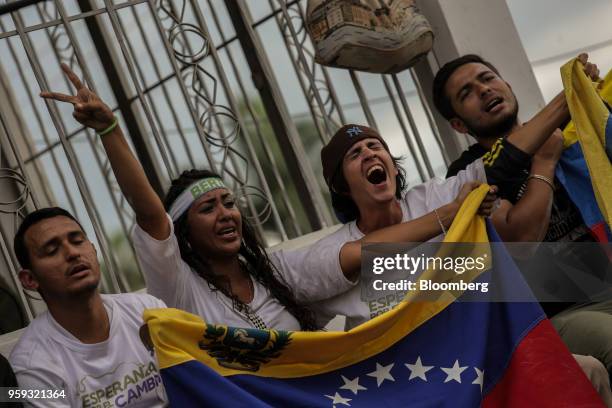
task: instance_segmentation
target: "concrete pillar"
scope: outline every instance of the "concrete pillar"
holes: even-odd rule
[[[470,53],[478,54],[491,62],[499,69],[501,74],[511,85],[518,99],[520,107],[519,115],[521,120],[528,120],[545,105],[543,97],[505,0],[417,0],[417,4],[422,12],[428,19],[434,29],[435,37],[433,52],[415,68],[423,87],[427,92],[428,103],[434,111],[431,95],[431,82],[435,73],[443,64],[459,56]],[[445,147],[452,161],[474,140],[456,134],[442,117],[436,113],[436,121],[439,127]]]

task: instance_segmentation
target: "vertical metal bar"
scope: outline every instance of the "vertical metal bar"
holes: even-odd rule
[[[347,123],[347,121],[343,111],[342,106],[339,102],[335,88],[333,87],[331,79],[328,72],[327,68],[321,65],[323,75],[333,104],[332,113],[334,108],[337,111],[339,118],[341,124],[343,125]]]
[[[145,139],[146,131],[139,126],[140,122],[131,105],[127,89],[123,86],[122,75],[118,67],[117,58],[109,44],[103,28],[97,17],[84,19],[94,43],[101,62],[123,117],[126,128],[135,150],[137,156],[153,188],[161,198],[164,194],[162,178]],[[79,7],[85,12],[95,10],[95,0],[78,0]],[[147,117],[155,135],[156,129],[150,113]],[[169,165],[162,146],[160,146],[160,151],[165,163]],[[139,89],[137,78],[134,82],[136,88]],[[126,62],[129,66],[130,62],[126,58]],[[168,167],[169,174],[173,170]],[[110,21],[114,19],[109,15]],[[147,108],[143,108],[147,113]]]
[[[276,205],[268,184],[249,137],[243,137],[251,160],[262,186],[266,196],[272,209],[272,217],[279,231],[282,235],[283,239],[287,239],[286,232],[277,210]],[[210,50],[212,58],[223,88],[231,109],[234,113],[241,129],[246,129],[242,116],[229,84],[215,47],[213,46]],[[207,38],[211,37],[202,13],[197,2],[192,0],[191,4],[195,12],[196,18]]]
[[[306,212],[313,229],[319,229],[324,226],[332,224],[331,217],[322,197],[313,171],[306,159],[306,156],[294,123],[290,117],[279,88],[274,78],[270,67],[256,35],[252,29],[250,18],[246,13],[246,6],[243,0],[226,0],[226,6],[252,72],[255,84],[258,90],[280,146],[284,154],[287,165],[295,181]]]
[[[298,236],[302,234],[301,228],[297,220],[297,216],[288,196],[284,183],[276,165],[276,161],[268,143],[264,137],[255,111],[246,90],[239,71],[237,67],[230,47],[226,47],[226,52],[234,73],[246,107],[253,120],[256,132],[270,166],[274,177],[279,187],[281,193],[281,197],[290,217],[291,224]],[[211,0],[207,0],[216,27],[220,34],[222,41],[226,42],[225,34],[222,25],[221,25],[216,11],[212,4]]]
[[[440,138],[443,148],[441,149],[445,157],[449,158],[456,158],[471,144],[466,135],[461,135],[454,131],[447,120],[434,108],[433,97],[430,87],[434,79],[434,72],[440,67],[432,53],[427,58],[421,59],[413,68],[416,80],[422,89],[426,90],[423,94],[423,103],[428,106],[436,126],[440,133]]]
[[[7,138],[13,151],[20,170],[24,177],[28,178],[28,175],[25,170],[25,164],[12,137],[9,137],[8,128],[3,122],[3,126],[7,134]],[[22,75],[20,75],[20,79],[26,90],[31,107],[34,112],[38,122],[42,125],[41,119],[32,99],[30,89]],[[10,108],[14,112],[21,134],[26,135],[26,130],[20,115],[15,108],[15,104],[9,104]],[[7,39],[9,50],[20,73],[24,71],[21,70],[21,65],[17,59],[12,46]],[[24,140],[24,145],[26,146],[29,156],[33,154],[32,148],[29,140]],[[50,196],[48,188],[42,188],[47,202],[49,203],[53,201]],[[39,166],[33,163],[34,171],[41,181],[43,177],[40,171]],[[39,198],[33,195],[33,202],[36,208],[40,208]],[[4,25],[0,21],[0,29],[4,30]],[[9,92],[7,84],[6,87],[6,93]],[[32,186],[31,181],[28,181],[28,185]],[[7,120],[5,116],[3,120]]]
[[[1,228],[0,230],[0,248],[3,256],[6,260],[7,264],[10,269],[9,274],[10,274],[22,304],[26,312],[26,316],[29,322],[30,322],[34,319],[34,315],[29,302],[24,295],[24,291],[18,278],[18,271],[14,268],[14,264],[11,262],[12,258],[7,247],[6,242],[9,242]]]
[[[322,127],[319,119],[321,115],[317,114],[316,109],[312,102],[310,87],[305,82],[303,77],[300,73],[301,70],[299,62],[294,59],[291,53],[291,45],[283,32],[283,29],[281,25],[281,16],[277,15],[282,11],[279,10],[274,16],[282,38],[288,53],[289,53],[289,58],[296,74],[299,83],[303,93],[308,103],[308,107],[310,111],[313,121],[321,142],[324,144],[330,139],[330,135]],[[270,7],[274,8],[274,0],[269,0]]]
[[[171,179],[175,178],[176,172],[172,167],[165,149],[162,138],[156,126],[151,112],[146,101],[134,67],[134,63],[130,54],[126,46],[126,36],[121,27],[118,21],[117,12],[116,8],[111,0],[104,0],[109,18],[124,58],[125,62],[131,77],[143,110],[151,128],[152,133],[157,143],[161,158]]]
[[[425,170],[419,160],[413,144],[411,140],[410,135],[407,128],[402,116],[400,109],[396,100],[393,93],[391,86],[389,83],[387,76],[383,75],[382,80],[390,100],[392,104],[393,109],[396,116],[400,125],[403,134],[410,152],[418,171],[421,181],[425,181],[427,177],[425,173]]]
[[[373,128],[378,129],[374,116],[371,110],[368,102],[367,97],[364,92],[358,77],[354,70],[349,70],[350,77],[354,86],[367,121],[369,126]]]
[[[417,126],[406,99],[404,92],[402,88],[399,80],[396,74],[392,74],[392,78],[395,86],[401,103],[409,123],[420,153],[423,160],[427,169],[428,174],[429,178],[433,178],[435,175],[432,168],[430,163],[424,146],[419,133]]]
[[[25,169],[25,165],[19,152],[18,148],[15,144],[7,125],[7,119],[2,110],[0,108],[0,121],[2,122],[2,126],[12,152],[20,172],[25,180],[25,181],[28,186],[32,186],[34,185],[30,179]],[[40,208],[39,200],[36,196],[32,190],[30,190],[31,194],[32,201],[36,209]]]
[[[182,94],[186,103],[196,129],[201,140],[205,139],[205,133],[197,115],[197,110],[192,101],[188,91],[180,76],[181,71],[174,55],[172,47],[168,39],[165,34],[165,30],[159,17],[156,12],[155,0],[149,0],[147,3],[154,20],[165,49],[177,79]],[[202,143],[205,154],[211,169],[216,171],[214,160],[212,153],[206,144]],[[159,140],[158,143],[162,143]]]
[[[161,130],[161,134],[165,143],[165,147],[168,152],[170,161],[172,163],[173,167],[178,174],[179,170],[179,166],[178,161],[173,149],[170,146],[168,142],[167,132],[164,123],[160,120],[160,116],[155,102],[151,96],[147,91],[143,92],[147,99],[148,103],[151,108],[152,112],[157,124]],[[141,64],[135,64],[135,67],[140,79],[140,81],[146,89],[145,76]],[[126,44],[131,55],[136,55],[135,51],[130,41],[126,41]],[[119,24],[124,32],[127,31],[120,16],[118,17]],[[129,8],[133,15],[136,14],[133,7]],[[155,62],[155,58],[152,58],[154,68],[158,64]],[[161,90],[166,91],[166,84],[164,83]],[[191,159],[191,152],[187,148],[188,154]],[[109,64],[114,68],[117,64]],[[182,127],[179,126],[179,128],[182,135]],[[161,192],[160,197],[164,196],[163,192]]]
[[[326,66],[320,65],[315,61],[313,53],[309,51],[308,54],[311,60],[313,76],[316,77],[316,68],[319,67],[323,75],[326,88],[329,93],[332,104],[329,114],[330,118],[334,110],[338,113],[340,124],[343,125],[347,123],[342,107],[338,99],[337,95]],[[295,3],[288,2],[285,0],[288,7],[294,7],[298,9],[300,17],[302,21],[304,30],[307,30],[306,26],[306,17],[304,8],[307,6],[307,2]],[[304,48],[305,52],[308,49]]]
[[[28,83],[24,79],[22,75],[19,76],[28,94],[29,100],[37,122],[38,122],[44,140],[46,145],[50,147],[50,138],[44,125],[41,117],[35,105],[31,96],[33,93]],[[52,162],[59,175],[60,182],[65,191],[69,206],[72,213],[76,215],[76,207],[67,185],[56,155],[54,151],[50,152]],[[8,45],[12,56],[20,72],[25,72],[18,59],[12,45],[9,41]],[[0,27],[4,27],[1,24]]]
[[[168,85],[164,82],[162,85],[162,91],[168,105],[175,126],[184,147],[191,167],[195,168],[195,161],[192,153],[187,141],[186,136],[180,123],[178,114],[171,100]],[[130,7],[131,11],[148,53],[151,58],[153,68],[157,77],[158,81],[162,79],[161,70],[156,58],[154,56],[155,54],[151,46],[141,21],[140,17],[134,7]],[[163,128],[163,124],[159,123],[162,125],[162,134],[167,135],[168,131]],[[151,100],[150,102],[155,109],[154,103]],[[127,42],[131,49],[132,48],[131,43]],[[141,72],[140,65],[137,66]],[[140,76],[144,78],[143,72]]]
[[[322,114],[322,118],[328,135],[333,134],[333,130],[329,123],[329,119],[326,117],[324,105],[320,95],[316,87],[316,82],[313,74],[308,67],[308,63],[305,57],[304,52],[300,47],[296,47],[298,58],[304,68],[304,72],[309,79],[314,98]],[[296,45],[298,44],[298,37],[288,12],[285,0],[277,0],[277,1],[281,8],[282,13],[287,23],[287,28],[288,28],[292,38]]]
[[[108,267],[112,285],[114,290],[119,294],[120,288],[114,272],[111,260],[108,256],[109,252],[100,223],[96,215],[95,207],[87,186],[79,170],[75,154],[69,142],[66,138],[65,132],[62,125],[59,113],[55,110],[55,105],[46,99],[47,106],[50,112],[53,123],[57,131],[79,190],[84,201],[86,210],[90,218],[100,245],[103,258]],[[24,31],[20,16],[17,14],[13,14],[13,18],[15,25],[23,44],[24,49],[33,69],[37,82],[42,90],[49,90],[48,86],[44,77],[43,72],[34,50],[27,35]]]
[[[450,164],[450,160],[448,156],[448,152],[443,147],[444,145],[441,138],[440,132],[436,123],[432,112],[427,102],[427,98],[419,80],[418,80],[415,68],[411,67],[409,70],[411,77],[424,110],[429,124],[439,148],[442,155],[444,161],[447,166]]]
[[[25,297],[18,276],[18,271],[14,268],[13,259],[10,254],[6,244],[9,241],[0,227],[0,233],[2,233],[0,240],[2,253],[9,268],[9,273],[19,296],[22,304],[25,309],[28,321],[33,320],[33,314],[28,301]],[[4,113],[0,108],[0,119],[5,135],[8,140],[22,175],[27,185],[32,187],[32,184],[25,170],[23,162],[16,147],[13,142],[7,123],[7,119],[4,114]],[[36,208],[38,208],[38,201],[35,197],[34,192],[30,190],[30,196]]]

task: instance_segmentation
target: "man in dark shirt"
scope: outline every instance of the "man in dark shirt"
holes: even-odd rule
[[[554,178],[554,171],[562,150],[562,133],[558,128],[569,121],[569,114],[564,94],[560,92],[549,105],[556,107],[546,114],[539,113],[529,122],[542,121],[543,127],[548,124],[551,136],[537,151],[532,160],[527,160],[521,165],[501,167],[497,162],[498,177],[505,180],[507,192],[499,208],[492,216],[492,221],[503,239],[508,242],[541,241],[555,242],[560,244],[538,250],[548,251],[546,271],[540,266],[539,275],[555,277],[555,285],[571,284],[571,277],[562,275],[561,270],[586,271],[600,276],[610,266],[606,256],[596,257],[579,253],[576,246],[570,247],[565,243],[594,241],[579,212],[563,188]],[[525,128],[518,120],[518,102],[509,84],[503,80],[494,66],[477,55],[466,55],[444,65],[437,74],[433,84],[434,102],[439,111],[458,132],[471,135],[478,141],[450,165],[447,176],[451,176],[482,156],[485,166],[494,163],[501,150],[508,147],[506,137]],[[582,303],[578,305],[566,302],[543,303],[542,305],[563,339],[573,353],[591,355],[603,362],[608,371],[612,373],[612,300],[596,303]],[[598,67],[587,62],[587,56],[583,54],[579,57],[585,66],[585,71],[593,80],[598,77]]]
[[[575,207],[564,190],[554,181],[554,170],[562,150],[562,133],[557,129],[569,120],[569,113],[564,95],[560,93],[551,102],[555,107],[556,115],[537,115],[531,122],[536,120],[547,121],[552,138],[538,150],[532,160],[525,160],[522,166],[502,169],[503,177],[512,187],[505,189],[512,192],[504,196],[505,200],[494,221],[500,235],[507,241],[574,241],[588,238],[588,231]],[[519,105],[510,85],[503,80],[494,66],[475,55],[467,55],[447,63],[438,73],[434,82],[434,101],[438,110],[458,132],[471,135],[478,141],[449,166],[448,176],[453,175],[477,158],[484,157],[486,163],[493,163],[501,150],[507,146],[505,138],[510,134],[519,132],[524,126],[518,120]],[[586,55],[582,55],[588,73],[595,77],[599,73],[595,65],[586,62]],[[530,138],[530,134],[524,134],[524,138]]]

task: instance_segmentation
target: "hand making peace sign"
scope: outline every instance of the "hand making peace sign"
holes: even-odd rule
[[[87,88],[67,64],[62,63],[61,67],[76,90],[76,95],[73,96],[56,92],[41,92],[40,96],[44,98],[51,99],[62,102],[67,102],[73,104],[74,108],[73,115],[78,122],[99,132],[107,129],[115,123],[115,117],[112,111],[94,92]]]

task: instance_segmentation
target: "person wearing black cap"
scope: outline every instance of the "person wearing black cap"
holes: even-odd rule
[[[453,178],[446,180],[435,179],[405,191],[406,181],[404,170],[399,166],[398,159],[392,156],[386,142],[376,130],[363,125],[349,124],[339,129],[321,152],[324,177],[332,196],[332,203],[337,216],[344,224],[340,229],[303,250],[287,254],[283,258],[310,259],[295,253],[311,254],[315,261],[310,262],[310,266],[325,270],[331,276],[336,276],[340,270],[348,279],[357,280],[361,265],[361,245],[367,242],[422,242],[441,239],[445,230],[449,228],[463,201],[471,191],[487,180],[482,161],[477,161]],[[322,324],[337,315],[347,316],[346,328],[350,329],[394,307],[401,299],[387,299],[383,302],[363,302],[360,297],[360,288],[357,286],[335,297],[312,304],[318,321]],[[496,188],[492,187],[490,192],[481,205],[480,212],[487,215],[493,210]],[[310,267],[302,267],[306,271]]]

